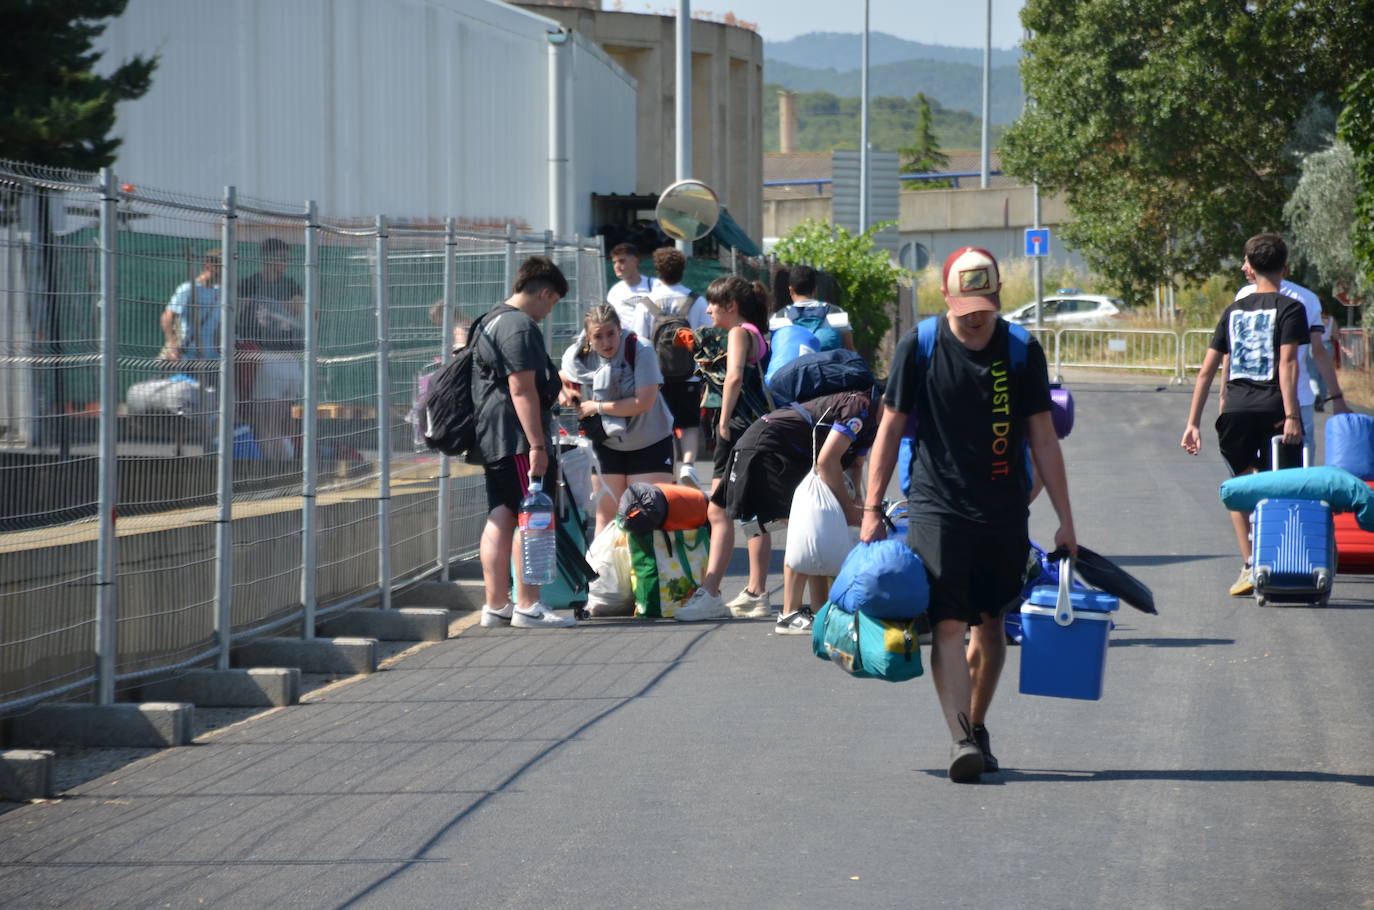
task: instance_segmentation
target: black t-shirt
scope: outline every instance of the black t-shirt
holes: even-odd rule
[[[1222,353],[1231,355],[1226,392],[1226,410],[1283,414],[1284,406],[1278,380],[1279,349],[1282,344],[1307,344],[1311,339],[1305,308],[1301,302],[1277,292],[1253,293],[1228,306],[1219,320],[1209,347]]]
[[[979,524],[1024,523],[1028,514],[1029,481],[1026,469],[1026,418],[1051,409],[1046,360],[1038,341],[1028,340],[1025,362],[1017,371],[1011,368],[1008,325],[1000,319],[988,344],[982,351],[971,351],[953,335],[945,318],[939,318],[935,347],[928,362],[920,366],[916,361],[919,345],[915,329],[898,342],[884,400],[887,406],[905,414],[916,413],[917,431],[911,486],[913,516],[967,521]]]
[[[812,446],[817,456],[831,430],[849,437],[851,443],[841,460],[846,469],[859,456],[871,448],[879,423],[877,409],[868,393],[851,391],[822,396],[799,406],[811,416],[809,420],[792,407],[776,409],[751,425],[738,442],[736,448],[752,448],[775,452],[806,469],[812,464]]]
[[[286,304],[294,298],[303,297],[303,290],[294,279],[284,274],[272,280],[258,273],[240,281],[238,287],[238,316],[236,327],[239,339],[253,342],[265,350],[280,350],[299,351],[304,349],[304,329],[302,317]]]
[[[475,451],[469,453],[468,462],[478,464],[489,464],[507,457],[528,452],[529,444],[510,395],[508,379],[511,374],[530,370],[534,371],[546,443],[553,445],[553,411],[561,386],[557,369],[548,356],[543,334],[538,324],[519,309],[502,303],[485,315],[469,334],[469,344],[475,345],[473,354],[475,370],[472,379],[472,396],[477,410]]]

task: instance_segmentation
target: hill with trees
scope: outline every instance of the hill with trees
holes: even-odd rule
[[[795,102],[798,123],[797,151],[823,151],[858,148],[860,132],[860,98],[839,97],[826,91],[799,92]],[[919,98],[870,97],[869,118],[870,140],[875,148],[894,150],[911,146],[916,136],[921,117]],[[981,122],[977,115],[961,110],[949,110],[933,98],[929,98],[931,126],[937,145],[944,150],[980,148]],[[779,148],[779,106],[778,85],[764,85],[764,152],[777,152]],[[993,125],[990,131],[990,141],[995,148],[1006,127]]]

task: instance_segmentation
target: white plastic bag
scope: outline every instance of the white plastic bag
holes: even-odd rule
[[[590,582],[588,593],[587,610],[592,616],[628,616],[634,613],[634,602],[630,563],[630,554],[624,531],[613,520],[595,537],[586,554],[588,562],[599,577]]]
[[[850,549],[850,535],[843,510],[834,494],[814,469],[808,474],[795,491],[790,512],[784,561],[786,566],[806,575],[833,576],[837,574]]]

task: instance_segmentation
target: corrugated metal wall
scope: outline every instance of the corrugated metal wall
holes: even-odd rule
[[[116,167],[120,175],[217,197],[225,179],[261,198],[283,201],[315,198],[326,215],[359,216],[382,212],[399,216],[434,217],[456,213],[478,219],[523,221],[537,230],[548,223],[547,31],[553,21],[493,0],[134,0],[101,38],[107,68],[135,53],[160,53],[161,62],[148,95],[122,106],[116,131],[125,138]],[[635,149],[607,141],[606,118],[634,118],[634,81],[586,41],[575,41],[569,68],[573,81],[571,196],[577,229],[589,231],[590,194],[634,191]]]

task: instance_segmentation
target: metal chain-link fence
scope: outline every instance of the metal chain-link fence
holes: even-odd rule
[[[0,713],[53,697],[107,701],[149,675],[197,664],[228,666],[230,648],[253,636],[290,628],[312,637],[317,616],[371,599],[389,607],[393,588],[446,570],[451,561],[475,556],[486,510],[480,470],[433,454],[423,445],[417,408],[426,383],[472,319],[507,297],[518,263],[532,253],[551,255],[569,278],[570,291],[544,325],[555,356],[576,332],[582,309],[606,295],[600,240],[515,230],[461,230],[456,222],[328,221],[316,217],[313,203],[295,207],[237,196],[232,188],[219,200],[115,183],[115,177],[0,162],[0,705]]]

